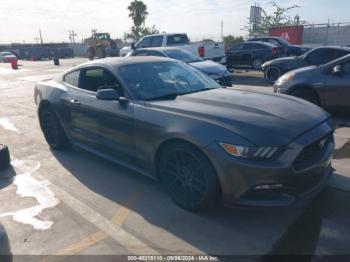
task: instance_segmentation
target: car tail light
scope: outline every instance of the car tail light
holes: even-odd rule
[[[199,47],[198,49],[198,53],[200,57],[204,57],[205,55],[205,48],[203,47]]]
[[[272,55],[274,55],[274,56],[278,54],[278,48],[272,48],[271,52],[272,50]]]

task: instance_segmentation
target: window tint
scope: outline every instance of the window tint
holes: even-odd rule
[[[163,36],[156,36],[152,37],[149,38],[151,38],[151,42],[150,46],[153,47],[161,47],[162,45],[163,40]]]
[[[233,46],[228,50],[229,52],[234,51],[241,50],[243,48],[243,44],[238,44]]]
[[[133,55],[136,56],[148,56],[148,51],[140,51],[138,52],[137,52]]]
[[[277,46],[281,46],[281,45],[277,40],[273,39],[269,39],[268,42]]]
[[[165,55],[160,52],[151,50],[148,52],[149,57],[150,56],[154,56],[165,57]]]
[[[188,44],[189,41],[187,36],[185,35],[170,35],[172,36],[167,36],[167,45],[183,45]]]
[[[350,74],[350,62],[347,62],[341,65],[342,66],[342,70],[347,74]]]
[[[101,68],[96,68],[92,69],[87,69],[82,71],[82,75],[81,75],[79,84],[79,88],[90,91],[95,92],[99,90],[108,89],[113,89],[117,90],[120,96],[124,95],[123,89],[122,87],[115,77],[109,72]]]
[[[80,71],[78,70],[73,72],[72,72],[68,74],[64,77],[64,82],[66,82],[66,83],[75,87],[78,87]]]
[[[244,47],[245,50],[260,49],[266,49],[267,47],[263,45],[257,44],[253,43],[255,44],[245,44]]]
[[[149,37],[147,37],[145,38],[139,42],[136,46],[137,48],[150,47],[151,45],[151,38]]]
[[[326,48],[324,49],[319,49],[315,50],[312,52],[308,53],[306,57],[306,61],[314,65],[319,65],[327,63],[337,58],[337,50],[335,50]]]

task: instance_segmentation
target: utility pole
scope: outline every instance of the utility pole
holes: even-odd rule
[[[41,30],[40,28],[39,31],[40,40],[41,46],[43,44],[43,40]]]
[[[223,41],[223,35],[224,23],[225,22],[221,21],[221,41]]]
[[[69,37],[71,44],[75,44],[75,36],[77,36],[77,35],[74,30],[67,31],[69,32]]]

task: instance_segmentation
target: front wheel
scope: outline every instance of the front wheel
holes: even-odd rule
[[[71,145],[58,118],[54,111],[49,107],[46,107],[41,110],[39,115],[41,127],[44,134],[46,140],[52,149],[59,150],[65,149],[70,147]]]
[[[261,67],[264,62],[264,60],[260,58],[255,58],[252,63],[253,68],[256,70],[261,70]]]
[[[272,66],[270,66],[265,69],[264,74],[265,79],[268,83],[273,84],[276,82],[281,75],[280,69],[278,67]]]
[[[178,205],[188,210],[194,211],[206,209],[212,207],[218,200],[220,189],[218,178],[215,170],[205,155],[198,149],[189,144],[180,142],[169,146],[162,152],[159,167],[159,173],[162,184],[167,192]]]

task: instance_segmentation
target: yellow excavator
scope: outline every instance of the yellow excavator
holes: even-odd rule
[[[89,45],[86,53],[88,58],[92,61],[95,57],[100,58],[104,58],[107,56],[119,56],[119,50],[117,45],[115,41],[111,39],[111,38],[109,33],[93,33],[91,37],[85,40],[85,42]]]

